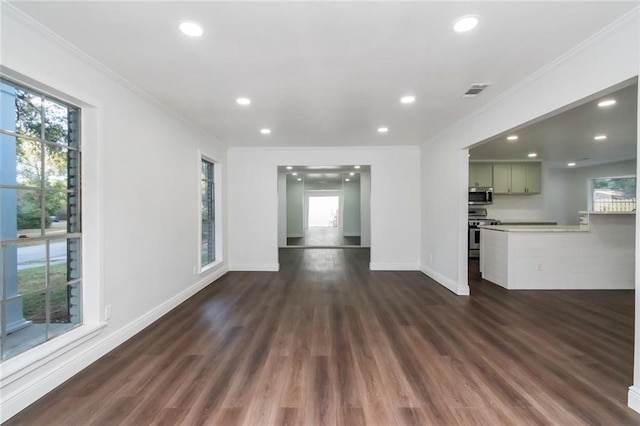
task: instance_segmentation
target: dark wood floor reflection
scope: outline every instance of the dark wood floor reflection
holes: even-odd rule
[[[361,246],[361,236],[344,236],[342,228],[330,227],[312,227],[305,230],[305,236],[298,238],[287,238],[287,245],[290,246],[330,247],[345,246]]]
[[[40,425],[144,425],[149,424],[282,425],[565,425],[588,424],[613,425],[640,424],[640,416],[626,407],[627,386],[632,383],[634,294],[630,291],[508,291],[474,278],[471,298],[455,296],[419,272],[370,272],[368,249],[289,249],[280,251],[281,272],[232,272],[11,420],[9,424]]]

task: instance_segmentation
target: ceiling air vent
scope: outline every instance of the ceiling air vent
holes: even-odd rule
[[[462,97],[464,98],[475,97],[486,89],[491,84],[483,83],[475,83],[464,93]]]

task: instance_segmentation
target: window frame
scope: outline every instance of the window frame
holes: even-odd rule
[[[30,82],[12,76],[3,68],[0,78],[3,83],[16,89],[34,95],[42,101],[39,109],[40,127],[40,135],[24,134],[16,130],[0,129],[2,135],[26,141],[37,144],[40,153],[39,174],[39,186],[25,185],[19,182],[1,184],[0,188],[17,191],[26,191],[35,193],[40,201],[40,235],[29,238],[12,238],[1,239],[2,246],[26,247],[41,244],[45,250],[45,266],[44,287],[40,290],[29,291],[25,294],[44,293],[44,322],[45,328],[44,339],[5,358],[6,351],[8,314],[5,308],[14,300],[22,299],[24,293],[17,293],[15,297],[7,295],[6,275],[0,277],[2,314],[0,331],[3,343],[0,353],[0,363],[4,366],[10,361],[10,365],[22,365],[21,357],[25,354],[39,354],[42,358],[54,352],[49,349],[36,349],[43,347],[56,348],[59,344],[50,345],[59,340],[69,340],[68,335],[80,336],[85,333],[85,280],[83,271],[82,186],[83,176],[82,155],[83,149],[82,142],[84,138],[82,129],[83,115],[83,108],[76,103]],[[67,274],[65,283],[71,327],[59,333],[52,333],[51,300],[53,291],[62,287],[51,284],[51,255],[50,251],[51,243],[62,241],[67,243],[66,253]],[[67,123],[75,141],[68,140],[64,142],[47,140],[45,132],[45,105],[47,101],[73,111],[74,120]],[[65,234],[57,235],[46,232],[47,215],[45,198],[48,193],[65,193],[68,218],[73,216],[74,220],[67,223]],[[66,150],[67,172],[67,190],[47,188],[46,146],[60,148]],[[75,315],[70,304],[75,299]],[[68,245],[74,240],[75,252]],[[72,198],[76,202],[68,204]],[[70,172],[75,169],[75,176]],[[78,322],[73,322],[74,315]],[[0,261],[5,262],[4,255]],[[16,158],[16,169],[19,164]],[[77,333],[78,328],[84,330]]]
[[[594,191],[596,190],[595,185],[595,181],[601,179],[627,179],[632,178],[636,180],[635,207],[633,211],[637,210],[638,201],[637,196],[638,186],[638,180],[636,175],[629,174],[631,175],[611,176],[593,176],[588,178],[588,211],[607,211],[605,210],[596,210],[595,207]],[[612,212],[627,212],[627,210],[612,210]]]
[[[197,265],[194,269],[194,273],[202,274],[218,267],[223,263],[224,259],[223,255],[222,204],[222,164],[212,156],[204,154],[201,150],[198,150],[198,181],[197,191],[198,196],[197,201],[198,205],[197,212],[198,216],[197,225]],[[212,196],[213,204],[213,229],[214,241],[213,241],[215,257],[213,261],[205,264],[202,263],[202,190],[201,186],[202,176],[202,165],[204,161],[213,164],[213,192]]]
[[[2,362],[2,375],[0,382],[2,387],[8,386],[37,370],[44,365],[56,361],[72,350],[98,337],[107,324],[104,315],[104,271],[103,267],[104,241],[103,199],[104,179],[103,163],[102,104],[99,99],[83,91],[63,83],[40,81],[0,64],[0,76],[15,84],[32,89],[45,95],[75,106],[82,110],[80,133],[83,154],[81,167],[83,196],[81,201],[83,210],[81,243],[84,248],[82,262],[83,290],[82,294],[83,324],[70,331]]]

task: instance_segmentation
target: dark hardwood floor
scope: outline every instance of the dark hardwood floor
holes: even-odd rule
[[[287,246],[325,247],[361,246],[361,236],[343,236],[343,228],[325,227],[309,227],[304,232],[305,237],[291,237],[287,238]]]
[[[508,291],[479,279],[471,263],[471,297],[457,297],[419,272],[369,272],[367,249],[289,249],[280,251],[281,272],[237,272],[230,273],[9,421],[8,424],[39,425],[175,425],[180,424],[253,425],[519,425],[640,424],[640,415],[626,407],[627,387],[632,383],[634,302],[633,291]]]

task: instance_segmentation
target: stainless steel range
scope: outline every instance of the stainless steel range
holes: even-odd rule
[[[469,240],[468,238],[469,258],[478,258],[480,253],[480,231],[479,226],[488,225],[498,225],[502,222],[498,221],[500,220],[487,218],[487,210],[484,208],[469,208],[468,218]]]

